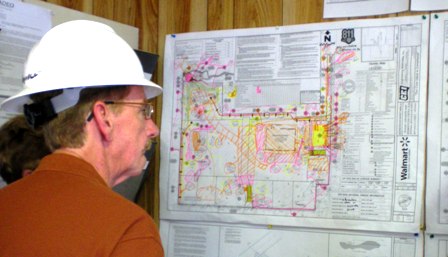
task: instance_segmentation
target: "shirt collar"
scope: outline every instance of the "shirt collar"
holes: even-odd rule
[[[61,153],[54,153],[44,157],[37,168],[35,172],[44,171],[54,171],[67,173],[92,179],[101,184],[105,186],[109,186],[99,174],[96,170],[93,165],[82,159],[78,157],[69,154]]]

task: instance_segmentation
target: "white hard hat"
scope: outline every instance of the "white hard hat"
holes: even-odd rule
[[[63,93],[51,99],[54,110],[57,113],[75,105],[79,98],[79,93],[81,89],[89,87],[125,85],[136,85],[144,87],[147,99],[152,98],[162,93],[162,88],[149,80],[145,78],[142,66],[134,50],[107,25],[97,22],[85,20],[74,20],[56,26],[46,33],[40,41],[32,49],[25,64],[23,82],[24,90],[2,102],[1,108],[8,112],[23,113],[25,104],[31,103],[29,96],[36,93],[45,92],[59,89],[63,89]]]

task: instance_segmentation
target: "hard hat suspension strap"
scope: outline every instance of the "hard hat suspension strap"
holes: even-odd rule
[[[25,104],[24,107],[24,114],[29,125],[36,129],[37,128],[42,125],[48,122],[57,116],[57,114],[54,109],[52,104],[51,99],[47,99],[40,102],[38,102],[30,104]]]

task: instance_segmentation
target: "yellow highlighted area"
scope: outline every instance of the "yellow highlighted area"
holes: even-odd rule
[[[228,94],[228,97],[231,98],[235,98],[237,95],[237,91],[236,87],[233,91]]]
[[[246,200],[246,202],[251,203],[253,201],[252,194],[252,187],[253,186],[249,185],[245,187],[246,195],[247,195]]]
[[[313,124],[312,142],[313,146],[323,146],[327,144],[327,131],[324,125],[319,125],[315,124],[314,126]]]
[[[312,150],[310,153],[311,156],[325,156],[326,154],[326,150],[322,149],[318,149],[320,150]]]

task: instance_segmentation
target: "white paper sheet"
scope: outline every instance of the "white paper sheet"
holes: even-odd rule
[[[411,10],[416,11],[430,11],[439,10],[448,9],[448,1],[444,0],[412,0],[411,3]]]
[[[324,0],[324,18],[352,17],[356,17],[365,16],[387,14],[400,12],[409,10],[409,0]]]
[[[1,83],[0,90],[0,97],[8,97],[21,90],[22,88],[23,65],[29,52],[32,47],[43,35],[47,31],[51,28],[51,12],[47,9],[13,0],[2,0],[0,4],[0,79]],[[0,114],[0,124],[5,123],[4,114]]]
[[[426,80],[429,18],[414,17],[352,21],[269,28],[179,34],[167,36],[165,53],[163,115],[161,134],[161,219],[217,221],[327,228],[342,228],[413,233],[420,231],[423,192],[426,110]]]
[[[340,231],[309,230],[281,227],[265,228],[267,227],[211,223],[205,224],[190,222],[161,221],[160,231],[166,257],[181,257],[185,256],[206,257],[219,257],[228,256],[251,257],[255,256],[272,257],[391,257],[418,257],[423,256],[423,236],[418,236],[406,234],[380,234]]]
[[[427,168],[426,212],[427,231],[430,233],[439,233],[448,234],[448,13],[442,13],[440,14],[432,14],[431,21],[429,77],[429,93],[428,111]]]
[[[448,256],[448,235],[426,234],[425,237],[425,257],[444,257]]]

